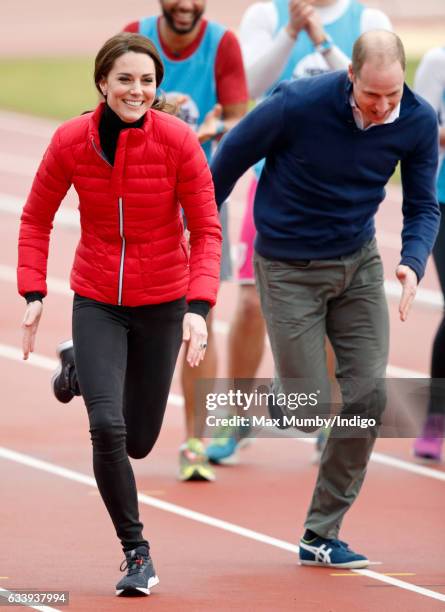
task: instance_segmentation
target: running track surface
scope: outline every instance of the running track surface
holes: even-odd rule
[[[376,562],[367,573],[299,567],[296,549],[317,471],[311,464],[313,441],[259,440],[243,452],[241,466],[217,469],[218,483],[179,483],[176,479],[178,447],[182,440],[183,418],[178,377],[174,380],[165,426],[152,456],[134,464],[142,500],[141,511],[161,582],[148,600],[123,600],[112,597],[122,553],[91,476],[91,454],[86,415],[80,399],[62,407],[50,394],[49,381],[56,343],[70,335],[71,297],[66,284],[78,233],[72,225],[76,200],[70,193],[53,236],[48,272],[52,288],[40,327],[35,359],[26,364],[20,361],[20,324],[25,305],[16,293],[14,278],[19,207],[29,188],[32,175],[55,124],[49,122],[0,113],[0,216],[2,311],[0,345],[2,408],[0,415],[0,467],[3,478],[1,512],[0,588],[58,589],[71,591],[71,610],[149,609],[154,610],[369,610],[378,611],[390,606],[394,610],[424,611],[445,609],[443,505],[445,501],[445,470],[440,466],[416,469],[417,465],[410,456],[410,440],[380,440],[360,497],[346,518],[341,536]],[[430,266],[422,286],[426,291],[404,325],[397,320],[397,299],[390,298],[391,324],[391,365],[403,374],[428,372],[430,345],[440,313],[435,272]],[[393,281],[393,271],[399,258],[400,192],[393,187],[379,214],[379,238],[388,281]],[[224,284],[216,310],[221,377],[225,374],[225,335],[235,304],[236,286]],[[236,188],[231,205],[231,232],[234,240],[238,232],[247,181],[245,177]],[[272,359],[267,350],[259,375],[268,376],[272,374]]]

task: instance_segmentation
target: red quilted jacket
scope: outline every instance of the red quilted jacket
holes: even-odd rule
[[[54,216],[70,185],[74,186],[79,198],[81,233],[71,274],[71,288],[80,295],[107,303],[131,306],[159,303],[174,300],[185,295],[187,300],[205,300],[214,305],[219,281],[219,265],[222,237],[214,196],[213,183],[204,154],[194,134],[184,122],[166,113],[150,110],[142,127],[126,129],[120,134],[113,167],[101,155],[98,127],[103,107],[101,103],[95,111],[70,120],[57,129],[40,165],[22,214],[19,241],[18,286],[21,295],[31,292],[47,293],[46,278],[49,237]],[[190,238],[190,260],[182,225],[181,205],[185,212]]]

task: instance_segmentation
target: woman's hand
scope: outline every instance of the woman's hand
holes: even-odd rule
[[[208,335],[206,322],[203,316],[193,313],[187,313],[185,315],[183,321],[183,342],[189,342],[186,359],[190,367],[198,366],[204,358],[207,344],[207,337]]]
[[[29,353],[34,351],[35,339],[43,308],[42,301],[36,300],[28,303],[22,325],[23,333],[22,345],[23,353],[23,358],[24,360],[28,359]]]

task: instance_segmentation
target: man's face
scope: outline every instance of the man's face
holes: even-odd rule
[[[364,122],[366,126],[372,123],[377,124],[383,124],[399,103],[403,94],[404,79],[405,75],[400,62],[396,61],[391,64],[383,67],[371,62],[365,62],[358,76],[353,73],[352,66],[349,69],[349,77],[353,85],[353,92],[356,103],[361,110]]]
[[[193,30],[203,15],[205,8],[205,0],[160,0],[161,7],[163,15],[171,29],[177,34],[187,34]]]

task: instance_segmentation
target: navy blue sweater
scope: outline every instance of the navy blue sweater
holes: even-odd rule
[[[218,206],[227,198],[239,177],[251,166],[266,157],[255,200],[254,215],[257,234],[255,247],[259,254],[269,259],[290,260],[334,258],[354,252],[375,235],[374,215],[385,196],[385,186],[400,160],[403,186],[403,200],[402,263],[412,268],[420,281],[437,233],[440,215],[436,194],[435,181],[438,159],[437,117],[429,105],[405,86],[399,118],[392,124],[380,125],[364,131],[357,128],[349,101],[352,87],[345,71],[340,71],[311,78],[281,83],[271,95],[243,119],[222,141],[211,164]]]

